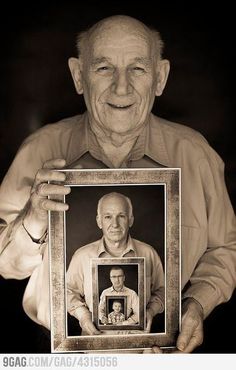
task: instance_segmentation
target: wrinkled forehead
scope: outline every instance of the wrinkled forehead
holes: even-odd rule
[[[121,269],[112,269],[110,273],[110,276],[114,277],[115,276],[124,276],[123,270]]]
[[[110,196],[103,200],[101,206],[101,213],[114,212],[121,212],[128,213],[128,205],[126,200],[124,199],[126,198],[115,196]]]
[[[136,51],[138,55],[139,54],[147,56],[151,53],[152,47],[152,38],[150,33],[142,28],[124,26],[112,25],[109,27],[100,27],[97,33],[93,32],[90,36],[89,41],[89,49],[93,56],[97,57],[102,56],[110,51],[114,52],[116,49],[120,52],[130,50]]]

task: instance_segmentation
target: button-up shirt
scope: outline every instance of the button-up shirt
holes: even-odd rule
[[[91,313],[93,304],[92,299],[93,297],[91,289],[92,284],[91,259],[100,257],[107,258],[112,257],[106,250],[103,239],[97,241],[80,248],[75,252],[71,260],[67,273],[67,308],[70,314],[81,320],[85,312],[84,307],[88,308]],[[164,276],[162,264],[160,258],[154,248],[147,244],[129,237],[126,248],[119,257],[144,257],[145,261],[146,299],[147,308],[151,309],[153,316],[163,311],[165,299],[164,294]]]
[[[106,301],[107,297],[114,296],[118,298],[122,296],[122,297],[126,297],[127,301],[127,305],[126,309],[127,313],[127,319],[129,324],[135,324],[139,322],[139,298],[134,290],[130,289],[125,286],[122,287],[119,291],[115,290],[113,286],[104,290],[101,295],[99,305],[99,316],[100,320],[103,316],[108,317],[108,324],[109,322],[109,318],[111,323],[115,323],[126,320],[125,319],[125,317],[124,313],[122,317],[122,321],[119,317],[123,313],[118,312],[118,313],[114,311],[107,315],[106,308]]]
[[[170,122],[150,114],[149,120],[121,167],[136,168],[161,167],[161,166],[182,168],[182,195],[181,199],[182,221],[182,287],[184,291],[183,297],[193,297],[202,305],[205,318],[215,306],[229,299],[236,284],[236,235],[235,216],[227,192],[224,179],[224,164],[216,153],[199,133],[185,126]],[[17,154],[2,184],[0,191],[0,215],[2,227],[0,238],[0,273],[6,278],[14,278],[21,279],[31,276],[25,292],[23,304],[26,312],[33,320],[49,327],[49,305],[48,248],[44,249],[30,239],[22,225],[22,219],[27,208],[31,190],[36,172],[42,167],[45,161],[55,158],[65,158],[69,167],[74,168],[80,165],[84,168],[104,168],[112,166],[90,129],[87,113],[63,120],[59,123],[45,126],[26,139]]]
[[[123,313],[119,312],[112,311],[112,312],[108,314],[108,323],[110,323],[114,325],[117,325],[122,324],[123,321],[125,321],[125,315]]]

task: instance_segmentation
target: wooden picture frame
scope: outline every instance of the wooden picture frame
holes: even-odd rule
[[[68,201],[70,196],[56,196],[52,198],[70,204],[70,210],[66,212],[49,212],[49,237],[51,320],[51,352],[84,352],[104,350],[125,350],[150,348],[155,345],[162,347],[174,347],[180,327],[181,312],[180,285],[180,169],[160,168],[152,169],[137,169],[63,170],[66,174],[65,186],[70,186],[72,189],[71,194],[79,194],[77,201]],[[159,243],[162,247],[157,250],[161,257],[164,268],[165,280],[165,309],[162,329],[149,333],[141,330],[138,334],[101,335],[91,336],[78,334],[74,335],[68,335],[67,303],[66,288],[66,271],[74,250],[70,251],[72,243],[69,239],[73,233],[70,224],[75,223],[78,230],[82,227],[83,232],[78,232],[81,238],[79,247],[92,240],[88,239],[96,236],[90,233],[97,228],[91,224],[91,219],[96,219],[96,211],[95,198],[99,199],[101,195],[112,191],[118,191],[131,197],[135,196],[134,202],[136,209],[134,215],[138,220],[138,225],[131,236],[139,238],[141,231],[143,242],[150,238],[160,238]],[[78,209],[83,210],[82,215],[78,215]],[[88,217],[88,227],[83,223]],[[148,240],[149,245],[157,242]],[[91,198],[94,203],[90,208]],[[74,240],[78,241],[78,234]]]

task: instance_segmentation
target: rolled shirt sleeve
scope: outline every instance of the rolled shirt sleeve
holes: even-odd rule
[[[191,297],[197,300],[201,304],[204,313],[204,317],[207,317],[214,307],[223,302],[227,301],[230,297],[236,285],[236,221],[234,212],[231,205],[225,184],[224,177],[224,164],[217,154],[209,148],[211,156],[208,160],[206,158],[202,159],[197,169],[202,185],[202,189],[205,200],[206,213],[207,217],[205,230],[207,246],[206,250],[202,253],[190,278],[190,284],[183,295],[183,298]],[[181,258],[185,259],[184,254]]]
[[[108,317],[106,311],[106,296],[104,292],[105,291],[103,291],[100,298],[99,305],[99,318],[101,321],[103,317]]]
[[[67,290],[67,309],[70,314],[75,317],[80,321],[84,320],[84,318],[90,315],[89,309],[85,300],[84,287],[84,264],[83,259],[78,256],[80,251],[78,249],[72,258],[66,274]],[[89,264],[87,264],[87,268],[89,268]],[[90,276],[90,283],[92,278]],[[92,290],[91,295],[92,297]]]
[[[130,296],[131,300],[131,303],[132,313],[127,319],[127,321],[131,324],[135,324],[139,322],[139,298],[135,291],[132,291]]]
[[[151,295],[147,303],[147,309],[149,309],[154,317],[156,315],[163,312],[165,308],[165,281],[163,267],[160,258],[154,249],[152,248],[151,252],[151,256],[148,258],[146,258],[146,264],[150,264],[151,266],[151,285],[150,287]]]

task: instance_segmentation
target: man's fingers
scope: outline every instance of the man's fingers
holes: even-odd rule
[[[152,350],[152,353],[158,353],[159,354],[163,353],[163,351],[160,347],[156,346],[153,346],[151,350]]]
[[[181,332],[178,337],[177,342],[177,348],[181,351],[189,353],[203,342],[203,314],[200,308],[199,304],[193,301],[189,301],[182,319],[182,325]]]
[[[54,169],[61,169],[65,167],[66,165],[66,161],[63,159],[51,159],[53,160],[49,160],[44,163],[43,168]]]
[[[182,327],[181,332],[177,340],[177,348],[182,351],[184,351],[185,348],[188,344],[196,329],[196,322],[194,318],[193,319],[190,315],[186,315],[188,316],[183,317],[182,322]]]
[[[102,333],[98,330],[97,329],[91,321],[84,323],[83,328],[86,332],[87,334],[92,335],[98,335]]]
[[[148,348],[143,351],[143,354],[162,354],[163,352],[163,351],[160,347],[156,346],[151,347],[153,348]]]
[[[38,170],[36,175],[35,178],[33,189],[39,184],[43,182],[50,182],[54,181],[57,182],[61,182],[65,181],[66,177],[65,173],[58,171],[53,171],[53,170],[65,168],[66,162],[64,159],[54,159],[52,160],[46,161],[43,166],[43,168]]]
[[[70,193],[71,189],[70,187],[61,185],[57,185],[45,183],[41,183],[36,187],[35,192],[38,196],[45,197],[51,195],[67,195]]]
[[[148,320],[147,323],[145,330],[146,333],[150,333],[151,328],[152,320]]]
[[[197,332],[190,340],[190,341],[186,347],[185,347],[183,352],[187,353],[191,353],[194,349],[201,345],[203,341],[203,337],[200,332]]]
[[[57,171],[55,171],[47,169],[40,169],[37,173],[35,179],[34,187],[41,183],[46,182],[44,183],[51,182],[64,182],[66,178],[66,177],[65,173]]]
[[[69,207],[67,204],[56,201],[51,200],[46,198],[43,198],[39,200],[39,208],[46,211],[66,211],[70,208]]]
[[[129,325],[130,324],[128,320],[124,320],[122,323],[122,325]]]
[[[146,333],[150,333],[151,329],[151,328],[153,317],[150,313],[148,309],[146,312],[146,326],[145,331]]]

